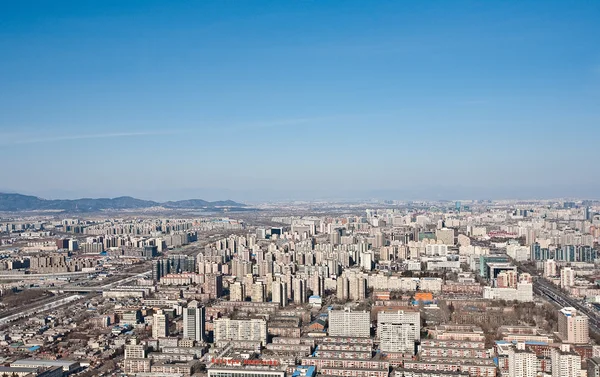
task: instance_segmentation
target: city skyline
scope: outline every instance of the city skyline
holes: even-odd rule
[[[600,165],[593,164],[598,137],[600,65],[596,27],[600,5],[593,2],[568,6],[560,2],[478,3],[470,2],[388,3],[340,2],[318,3],[168,3],[157,1],[106,3],[58,1],[50,4],[0,4],[5,20],[0,27],[0,46],[8,58],[0,60],[0,128],[1,190],[52,198],[113,197],[128,195],[145,199],[174,200],[195,197],[212,200],[260,201],[290,199],[451,199],[456,197],[537,199],[563,197],[598,198]]]

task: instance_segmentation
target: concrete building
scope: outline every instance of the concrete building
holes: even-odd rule
[[[256,282],[252,285],[251,300],[253,302],[265,302],[265,287],[263,283],[261,282]]]
[[[236,320],[228,318],[214,320],[214,332],[215,342],[226,341],[260,341],[264,346],[267,341],[267,325],[265,319],[252,319]]]
[[[245,301],[245,289],[244,285],[240,282],[236,282],[230,285],[230,301]]]
[[[140,344],[139,340],[135,338],[129,340],[129,344],[125,345],[124,354],[124,359],[142,359],[146,358],[147,350],[146,345]]]
[[[571,287],[575,285],[575,272],[569,267],[563,267],[560,271],[560,284],[563,289]]]
[[[566,347],[561,347],[561,349],[554,349],[551,351],[552,377],[579,377],[581,372],[581,356],[578,354],[570,351],[567,344]]]
[[[450,228],[444,228],[440,229],[437,229],[435,233],[436,238],[438,242],[440,242],[445,245],[455,245],[455,230]]]
[[[547,259],[549,260],[544,261],[544,277],[548,278],[549,277],[553,277],[557,276],[557,266],[556,261],[552,259]]]
[[[272,289],[272,302],[279,303],[283,307],[287,306],[287,283],[278,279],[273,282]]]
[[[560,310],[558,316],[558,328],[560,337],[565,343],[582,344],[587,344],[589,341],[589,328],[588,317],[582,314],[578,313],[576,309],[571,307],[565,307]]]
[[[201,305],[195,300],[188,303],[187,307],[183,311],[183,322],[184,338],[194,340],[198,342],[204,341],[205,335],[205,307]]]
[[[153,338],[156,339],[166,337],[168,336],[168,320],[166,314],[162,310],[158,310],[158,312],[153,315],[152,330]]]
[[[512,377],[537,377],[537,358],[536,354],[525,350],[524,343],[517,343],[516,348],[511,347],[508,351],[508,375]]]
[[[420,340],[420,313],[417,311],[404,311],[390,312],[382,311],[378,313],[377,322],[377,335],[380,341],[380,349],[385,352],[393,352],[414,353],[415,349],[415,342]]]
[[[366,311],[352,311],[347,308],[343,310],[333,310],[329,311],[329,336],[342,337],[370,337],[370,313]]]

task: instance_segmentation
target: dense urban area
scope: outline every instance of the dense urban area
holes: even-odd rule
[[[600,276],[597,265],[600,230],[600,202],[575,200],[531,201],[466,201],[335,203],[301,202],[258,205],[238,211],[224,207],[186,211],[182,207],[84,212],[56,210],[5,212],[0,215],[0,377],[126,376],[291,377],[337,376],[352,377],[439,377],[443,376],[578,377],[600,376]]]

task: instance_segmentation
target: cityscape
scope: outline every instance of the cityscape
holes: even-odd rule
[[[312,1],[232,0],[19,0],[0,3],[0,377],[600,377],[600,1],[344,0]]]
[[[379,377],[488,376],[596,376],[600,371],[600,279],[597,266],[600,231],[600,201],[464,201],[451,201],[259,204],[240,212],[220,208],[204,216],[192,216],[183,209],[154,208],[161,214],[120,210],[104,213],[72,214],[43,211],[5,212],[0,219],[0,275],[2,294],[0,325],[1,372],[8,375],[69,376],[335,376]]]

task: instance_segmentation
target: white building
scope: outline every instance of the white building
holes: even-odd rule
[[[152,329],[153,338],[156,339],[168,336],[168,322],[167,317],[162,310],[158,310],[153,316],[153,320]]]
[[[581,355],[569,351],[568,345],[563,345],[562,349],[553,349],[551,353],[552,373],[552,377],[579,377],[581,372]]]
[[[380,341],[380,349],[385,352],[400,352],[413,353],[415,349],[415,342],[420,340],[420,312],[405,311],[389,312],[382,311],[378,313],[377,335]]]
[[[215,342],[228,341],[260,341],[264,346],[267,341],[267,327],[265,319],[255,319],[235,320],[228,318],[214,320],[214,332]]]
[[[524,350],[524,343],[517,343],[516,349],[512,347],[508,350],[508,375],[511,377],[536,377],[537,373],[537,357],[535,353]]]
[[[575,272],[569,267],[563,267],[560,272],[560,280],[561,288],[567,288],[571,287],[575,285]]]
[[[333,310],[329,311],[329,336],[350,337],[370,337],[370,313],[366,311],[352,311],[347,308],[343,310]]]

